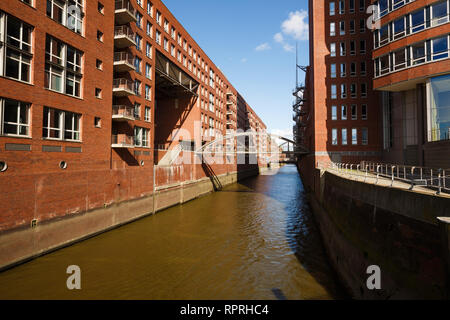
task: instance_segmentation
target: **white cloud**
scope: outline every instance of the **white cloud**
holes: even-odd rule
[[[267,43],[264,43],[260,45],[255,48],[256,51],[264,51],[269,50],[271,49],[270,45],[266,42]]]
[[[278,33],[274,35],[274,40],[279,43],[283,43],[284,42],[284,38],[282,34],[283,33]]]
[[[247,58],[242,58],[241,61],[242,63],[246,63],[248,61]]]
[[[293,52],[295,48],[295,47],[287,43],[283,45],[283,49],[288,52]]]
[[[299,11],[291,12],[289,14],[289,18],[282,23],[281,27],[284,34],[292,37],[296,40],[309,40],[309,34],[308,13],[304,10]]]

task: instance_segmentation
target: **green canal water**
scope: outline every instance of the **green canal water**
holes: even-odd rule
[[[319,234],[305,198],[303,187],[295,166],[284,166],[275,174],[262,175],[227,187],[223,190],[170,209],[41,257],[24,264],[0,273],[0,299],[290,299],[331,299],[344,297],[342,292],[327,261]],[[71,265],[78,265],[81,270],[81,290],[68,291],[66,268]]]

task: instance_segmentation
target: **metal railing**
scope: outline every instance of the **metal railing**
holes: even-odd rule
[[[134,92],[134,83],[131,81],[124,78],[113,79],[113,89],[121,89],[128,90],[132,92]]]
[[[136,11],[134,7],[131,5],[130,1],[126,0],[116,0],[115,3],[115,10],[125,9],[129,11],[134,16]]]
[[[112,115],[115,116],[121,116],[131,118],[135,118],[134,111],[135,111],[133,107],[128,106],[124,105],[113,105],[112,110]]]
[[[134,34],[131,28],[125,25],[121,26],[116,26],[114,29],[114,33],[115,37],[118,36],[125,36],[129,38],[133,41],[134,41]]]
[[[342,163],[317,163],[318,168],[328,168],[346,174],[363,177],[365,182],[370,178],[375,179],[375,184],[378,184],[381,179],[389,180],[391,188],[394,184],[394,181],[400,181],[409,185],[409,190],[413,190],[416,185],[435,190],[437,194],[446,193],[450,193],[450,169],[439,169],[416,166],[412,166],[362,161],[360,164]]]
[[[125,62],[133,66],[134,66],[134,56],[126,52],[115,52],[114,55],[114,62]]]
[[[134,137],[123,134],[118,134],[120,135],[112,135],[111,143],[114,145],[129,146],[134,146]]]

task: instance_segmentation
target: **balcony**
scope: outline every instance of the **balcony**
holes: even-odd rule
[[[114,54],[114,71],[119,72],[124,72],[133,71],[135,70],[134,63],[134,57],[130,54],[126,52],[117,52],[115,53]]]
[[[123,97],[127,96],[134,95],[134,86],[133,82],[123,78],[118,78],[120,79],[114,79],[113,82],[113,95],[119,97]]]
[[[127,26],[119,26],[114,28],[114,44],[116,48],[125,48],[130,47],[136,45],[134,38],[135,36],[131,29]]]
[[[128,136],[124,134],[121,134],[117,135],[112,135],[112,148],[134,148],[134,139],[132,136]]]
[[[135,120],[134,109],[133,107],[122,105],[113,105],[112,116],[113,121],[133,121]]]
[[[115,3],[115,22],[117,25],[121,25],[136,21],[137,20],[135,16],[136,12],[136,11],[129,1],[125,0],[116,0]]]

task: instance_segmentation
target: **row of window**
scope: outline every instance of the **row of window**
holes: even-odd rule
[[[361,137],[358,136],[358,129],[352,127],[351,132],[351,144],[354,145],[358,145],[359,143],[363,145],[367,145],[368,143],[368,129],[366,128],[362,128],[361,131]],[[348,145],[348,132],[347,128],[343,128],[339,131],[341,131],[341,145]],[[331,137],[332,145],[338,145],[339,143],[338,133],[338,129],[334,128],[331,131]]]
[[[375,1],[373,5],[376,7],[375,12],[376,15],[375,18],[377,20],[391,12],[396,10],[411,2],[416,1],[414,0],[378,0],[380,1]]]
[[[42,136],[45,139],[56,140],[73,141],[77,142],[81,141],[81,128],[80,124],[81,118],[81,114],[47,107],[43,107],[43,113]],[[30,137],[30,112],[31,104],[23,102],[7,99],[0,99],[0,131],[2,135],[25,137]],[[148,147],[149,129],[137,127],[135,127],[135,145],[138,146]],[[145,107],[145,121],[150,121],[151,113],[150,107]],[[140,113],[140,106],[135,106],[136,118]],[[95,118],[95,125],[99,126],[100,121],[99,118]]]
[[[340,85],[340,98],[342,99],[346,99],[347,97],[347,84],[344,83]],[[357,98],[357,84],[353,82],[350,86],[350,97],[353,98]],[[360,83],[360,97],[364,98],[367,97],[367,84],[365,83]],[[330,88],[331,88],[331,99],[337,99],[337,86],[336,84],[332,84]]]
[[[339,43],[339,55],[342,56],[346,56],[347,52],[347,48],[346,43],[347,42],[343,41]],[[359,53],[363,55],[364,54],[366,53],[366,41],[364,40],[360,40],[359,45]],[[330,43],[330,57],[335,57],[337,56],[337,52],[336,43],[332,42],[334,43]],[[356,41],[352,40],[350,42],[350,50],[349,54],[352,55],[356,55]]]
[[[357,63],[355,62],[351,62],[350,65],[350,76],[353,77],[358,76],[356,75],[362,76],[366,76],[367,72],[366,67],[366,63],[367,62],[363,61],[359,63],[360,68],[359,69],[359,73],[358,75],[357,68]],[[348,72],[347,71],[347,63],[340,63],[339,74],[341,78],[347,77]],[[333,63],[331,64],[330,65],[330,77],[333,78],[337,78],[337,64]]]
[[[346,2],[348,2],[348,7],[349,13],[354,13],[355,11],[355,4],[356,0],[339,0],[338,3],[338,13],[342,15],[343,14],[345,14],[346,6]],[[332,0],[329,4],[329,15],[333,17],[336,13],[336,2]],[[359,11],[361,12],[365,12],[366,4],[366,0],[359,0]]]
[[[140,120],[141,118],[141,104],[137,103],[135,103],[134,106],[134,117],[136,120]],[[145,106],[144,111],[144,121],[147,122],[151,122],[151,107],[147,106]]]
[[[449,22],[449,18],[450,0],[444,0],[422,8],[414,12],[401,17],[384,25],[378,30],[374,31],[374,47],[377,48],[402,38],[408,35]]]
[[[430,62],[449,58],[449,53],[450,35],[447,35],[413,44],[377,58],[374,61],[375,77],[381,76],[410,67],[412,67]]]
[[[354,104],[352,105],[351,106],[351,112],[350,119],[353,120],[357,120],[358,118],[358,105]],[[341,109],[340,116],[340,120],[348,120],[348,115],[347,106],[342,104]],[[368,118],[368,112],[367,105],[363,104],[360,109],[361,114],[360,115],[362,120],[367,120]],[[331,120],[338,120],[338,107],[334,104],[331,108]]]
[[[344,21],[339,21],[338,25],[339,27],[339,35],[345,35],[346,33],[346,22]],[[355,20],[350,20],[349,23],[349,33],[352,34],[356,34],[356,25]],[[365,33],[366,31],[366,20],[362,19],[360,19],[359,24],[359,32],[361,33]],[[336,30],[336,23],[331,21],[330,26],[330,36],[335,36],[337,35]]]

